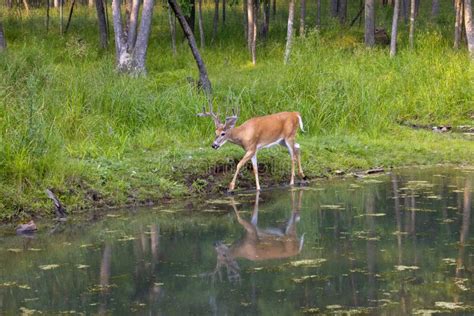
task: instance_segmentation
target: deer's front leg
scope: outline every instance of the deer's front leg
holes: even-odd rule
[[[246,152],[244,156],[239,162],[236,169],[235,173],[231,182],[229,185],[229,191],[233,191],[235,187],[235,183],[239,172],[241,168],[244,164],[248,162],[248,160],[252,158],[254,156],[255,152],[255,150],[250,150]]]

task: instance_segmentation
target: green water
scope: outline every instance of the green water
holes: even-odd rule
[[[46,223],[39,223],[39,232],[33,237],[6,235],[0,237],[0,315],[41,312],[48,315],[63,312],[89,314],[140,315],[224,315],[257,314],[290,315],[316,312],[345,314],[402,315],[434,311],[470,314],[474,311],[474,286],[471,275],[474,270],[471,218],[474,169],[438,169],[401,170],[395,173],[357,179],[322,181],[308,187],[264,191],[258,197],[254,194],[237,195],[233,198],[225,197],[206,202],[188,201],[181,206],[166,206],[150,209],[126,210],[97,217],[92,213],[87,221],[70,220],[54,229]]]

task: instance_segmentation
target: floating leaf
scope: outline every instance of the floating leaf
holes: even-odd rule
[[[36,252],[42,251],[42,249],[38,248],[30,248],[27,250],[31,251]]]
[[[303,313],[308,314],[319,314],[320,311],[319,308],[312,307],[310,308],[304,308],[302,311]]]
[[[119,239],[117,240],[122,242],[125,241],[131,241],[137,239],[133,236],[124,236]]]
[[[79,269],[86,269],[90,267],[89,265],[79,264],[75,266]]]
[[[315,267],[321,265],[321,263],[325,262],[328,260],[321,258],[317,259],[306,259],[297,261],[293,261],[288,264],[294,267],[298,267],[302,266],[307,267]]]
[[[154,283],[155,286],[161,286],[165,284],[162,282],[157,282],[159,283]]]
[[[453,258],[443,258],[442,261],[447,264],[450,265],[456,265],[456,260]]]
[[[24,284],[20,285],[18,285],[18,288],[23,289],[29,290],[32,288],[28,285]]]
[[[465,307],[462,302],[445,302],[439,301],[441,302],[435,302],[435,306],[440,308],[453,310],[460,309],[464,309]]]
[[[344,209],[344,206],[342,205],[320,205],[321,209],[336,210],[340,210]]]
[[[16,253],[22,252],[22,249],[14,248],[10,248],[6,250],[9,252]]]
[[[41,314],[43,314],[40,311],[32,309],[29,309],[25,307],[20,307],[19,309],[20,311],[22,316],[25,315],[32,315],[36,313]]]
[[[51,264],[47,265],[40,265],[39,268],[43,270],[50,270],[58,268],[61,265],[55,264]]]
[[[300,278],[293,278],[292,281],[296,283],[302,283],[307,280],[316,278],[319,276],[315,275],[306,275],[308,276],[304,276]]]
[[[119,214],[107,214],[106,216],[110,218],[116,218],[122,216]]]
[[[330,305],[326,306],[326,309],[334,310],[335,309],[340,309],[343,307],[340,305],[334,304],[336,305]]]
[[[13,281],[12,282],[8,282],[0,283],[0,287],[11,287],[16,285],[17,283]]]
[[[81,247],[79,248],[86,248],[91,247],[94,245],[92,244],[83,244],[79,246]]]
[[[410,266],[400,265],[396,265],[395,267],[397,271],[402,271],[413,270],[417,270],[420,268],[417,266]]]
[[[375,217],[379,217],[386,216],[386,213],[367,213],[363,215],[366,215],[364,216]]]

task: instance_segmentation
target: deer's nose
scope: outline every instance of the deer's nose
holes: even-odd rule
[[[219,145],[218,145],[214,143],[213,143],[211,147],[214,149],[218,149],[219,147]]]

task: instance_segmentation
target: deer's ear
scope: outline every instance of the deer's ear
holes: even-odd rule
[[[232,116],[227,118],[226,117],[224,128],[224,130],[226,130],[230,129],[234,127],[238,118],[236,116]]]

